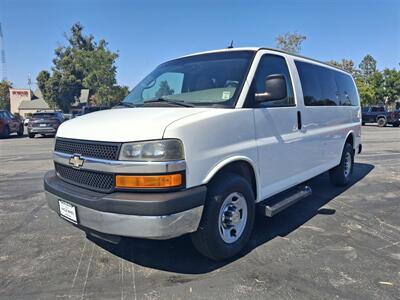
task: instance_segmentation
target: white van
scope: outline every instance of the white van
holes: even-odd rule
[[[55,169],[45,175],[44,182],[49,206],[63,218],[89,233],[115,242],[115,236],[138,237],[152,239],[167,239],[190,233],[195,247],[207,257],[217,260],[229,258],[241,251],[249,239],[257,209],[267,216],[272,216],[311,193],[311,189],[301,183],[328,170],[334,185],[347,185],[352,174],[355,153],[361,152],[361,114],[359,98],[353,78],[344,71],[314,60],[267,48],[236,48],[194,54],[169,61],[159,66],[139,83],[115,109],[92,113],[62,124],[58,129],[54,152]]]

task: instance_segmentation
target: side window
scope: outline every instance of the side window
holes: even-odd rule
[[[336,83],[335,76],[336,72],[330,69],[318,66],[313,64],[297,61],[295,63],[298,71],[303,92],[304,102],[306,106],[332,106],[339,105],[339,95],[340,95],[338,87]]]
[[[340,105],[351,106],[357,106],[358,104],[358,98],[355,86],[354,85],[352,78],[348,75],[340,72],[336,72],[336,81],[339,87],[340,95]]]
[[[281,56],[266,54],[261,59],[258,66],[255,76],[253,80],[252,87],[249,92],[248,99],[252,103],[254,103],[254,93],[261,93],[265,92],[265,80],[267,76],[275,74],[282,74],[286,77],[287,92],[287,96],[285,99],[274,101],[262,103],[258,106],[263,107],[272,107],[291,106],[295,106],[294,100],[292,84],[291,79],[287,65],[285,59]]]
[[[342,106],[358,106],[358,98],[356,89],[351,76],[344,73],[320,66],[304,62],[296,61],[295,63],[298,71],[302,87],[305,106],[333,106],[337,105]]]
[[[154,81],[152,83],[148,88],[144,88],[142,95],[143,100],[146,100],[170,95],[179,94],[182,92],[182,88],[184,75],[183,73],[167,72],[162,74]]]

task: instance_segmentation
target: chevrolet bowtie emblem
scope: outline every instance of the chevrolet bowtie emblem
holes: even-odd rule
[[[69,163],[70,164],[75,168],[79,168],[84,165],[84,161],[79,155],[75,155],[70,158]]]

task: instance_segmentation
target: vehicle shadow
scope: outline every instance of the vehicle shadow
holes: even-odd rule
[[[356,163],[354,167],[353,179],[350,185],[346,187],[335,187],[330,183],[328,174],[324,173],[306,182],[313,188],[313,194],[309,197],[302,200],[272,218],[257,216],[252,236],[245,251],[240,256],[230,260],[221,262],[214,262],[200,255],[191,244],[190,237],[187,235],[177,238],[163,241],[127,238],[122,238],[120,244],[113,244],[94,237],[89,236],[89,239],[104,249],[130,262],[147,267],[172,272],[186,274],[201,274],[210,272],[234,261],[247,254],[257,247],[277,237],[284,237],[317,215],[324,215],[328,218],[335,213],[335,210],[322,207],[366,176],[374,169],[373,165],[360,163]]]

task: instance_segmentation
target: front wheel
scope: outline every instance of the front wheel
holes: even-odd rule
[[[255,199],[253,191],[248,181],[241,176],[233,173],[224,173],[211,182],[208,188],[207,197],[201,221],[198,230],[190,236],[195,247],[200,253],[209,258],[215,260],[224,260],[232,257],[238,254],[244,248],[250,237],[253,228],[255,211],[254,205]]]
[[[348,143],[346,143],[344,147],[341,159],[340,164],[329,171],[330,179],[333,184],[337,186],[345,186],[349,184],[353,171],[354,163],[354,150],[352,146]]]
[[[386,119],[384,118],[379,118],[377,121],[377,126],[380,127],[385,127],[387,123]]]

